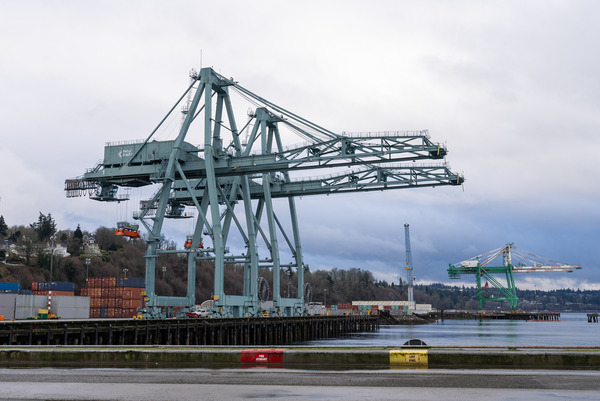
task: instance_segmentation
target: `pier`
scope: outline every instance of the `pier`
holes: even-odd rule
[[[446,319],[461,319],[484,320],[515,320],[538,321],[556,321],[560,320],[560,313],[556,312],[489,312],[483,311],[479,312],[459,311],[448,311],[440,310],[432,312],[426,315],[430,318],[443,320]]]
[[[590,313],[592,314],[587,314],[588,322],[591,323],[597,323],[599,320],[599,314],[597,313]]]
[[[0,323],[0,345],[187,345],[281,345],[326,338],[335,338],[355,332],[375,331],[379,330],[379,317],[351,315],[349,316],[336,316],[261,318],[208,319],[104,320],[82,320],[78,321],[42,320]]]

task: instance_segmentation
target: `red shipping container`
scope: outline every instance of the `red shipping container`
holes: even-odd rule
[[[119,298],[121,297],[122,299],[123,293],[123,289],[124,291],[123,287],[117,287],[115,288],[116,292],[116,297]]]
[[[98,310],[101,306],[101,299],[99,298],[91,298],[90,301],[90,308],[98,308]]]
[[[108,298],[107,301],[107,307],[109,308],[113,308],[113,310],[116,306],[116,299],[114,298]]]
[[[119,308],[123,307],[122,306],[123,299],[121,298],[115,298],[116,302],[115,306]]]
[[[38,283],[39,282],[35,281],[33,282],[32,283],[32,291],[37,291],[38,289]]]
[[[100,308],[90,308],[90,318],[99,318],[100,316]]]
[[[111,298],[115,298],[116,296],[116,288],[114,287],[110,288],[108,288],[108,297]]]
[[[123,298],[130,299],[141,299],[141,295],[142,293],[145,289],[141,288],[133,287],[123,287]]]
[[[115,308],[108,308],[107,311],[107,318],[115,318]]]
[[[88,289],[86,288],[81,288],[80,291],[80,296],[88,296]]]
[[[109,298],[109,289],[107,288],[102,288],[101,291],[101,298]]]
[[[107,308],[108,306],[108,298],[100,298],[100,306],[103,308]]]

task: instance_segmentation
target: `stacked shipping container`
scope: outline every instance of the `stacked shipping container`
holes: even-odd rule
[[[48,295],[49,291],[52,290],[52,295],[74,296],[74,283],[68,282],[32,282],[32,295]]]
[[[118,279],[115,277],[95,277],[88,279],[88,288],[81,288],[81,296],[90,296],[90,318],[131,318],[137,314],[137,310],[142,304],[142,293],[144,289],[144,279],[135,278],[129,279]]]

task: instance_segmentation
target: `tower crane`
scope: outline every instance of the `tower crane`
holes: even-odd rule
[[[544,258],[520,249],[510,243],[502,247],[455,264],[450,264],[447,270],[450,279],[459,279],[462,274],[474,274],[476,279],[478,306],[480,311],[483,306],[483,301],[508,301],[512,310],[517,310],[518,303],[513,273],[535,273],[558,272],[572,272],[582,267],[578,265],[568,265]],[[499,295],[493,295],[488,291],[482,292],[482,277],[487,281],[483,287],[486,291],[490,284],[499,291]],[[502,257],[502,266],[491,266],[491,262]],[[506,285],[493,275],[499,275],[505,276]]]
[[[140,203],[140,211],[133,216],[147,232],[146,269],[145,273],[147,302],[144,317],[151,318],[165,316],[165,308],[182,307],[183,311],[195,305],[196,265],[201,259],[214,263],[212,316],[257,316],[261,314],[259,299],[259,267],[271,269],[273,273],[272,309],[265,312],[274,315],[300,315],[304,313],[304,262],[295,201],[295,197],[302,196],[391,189],[461,185],[465,178],[452,172],[444,160],[447,153],[445,146],[432,142],[427,131],[348,133],[334,133],[249,91],[231,78],[226,78],[208,67],[191,74],[192,82],[173,107],[146,139],[138,142],[110,143],[106,145],[102,162],[82,175],[65,181],[66,197],[88,195],[98,201],[118,201],[118,188],[154,186],[158,189],[150,198]],[[155,294],[155,268],[158,255],[165,253],[188,254],[187,293],[186,297],[166,297]],[[181,217],[186,207],[196,210],[197,220],[193,234],[183,249],[163,250],[158,247],[165,219]],[[175,139],[157,141],[152,138],[187,95],[192,99],[186,105],[185,118]],[[224,290],[224,263],[235,263],[243,266],[243,295],[226,294]],[[282,296],[280,277],[282,270],[297,270],[297,298]],[[234,115],[233,96],[240,97],[254,105],[244,126],[239,129]],[[280,198],[287,202],[288,221],[283,220],[282,208],[275,209],[273,201]],[[285,145],[290,138],[299,138],[304,142],[294,145]],[[424,160],[443,161],[437,164],[418,164]],[[242,251],[228,252],[230,243]],[[312,173],[310,178],[300,176],[304,171]],[[291,261],[283,261],[289,254]]]
[[[406,259],[406,266],[405,270],[407,271],[408,297],[408,302],[414,302],[413,291],[413,280],[414,282],[413,273],[413,268],[411,250],[410,241],[409,226],[408,222],[404,224],[405,230],[405,237]]]

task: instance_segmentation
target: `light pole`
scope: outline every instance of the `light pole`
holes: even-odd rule
[[[88,282],[89,274],[89,266],[91,262],[91,260],[90,258],[86,258],[85,262],[86,266],[86,283]]]
[[[327,289],[325,289],[324,292],[324,306],[326,309],[327,305],[326,299],[327,295]]]
[[[54,234],[50,237],[51,239],[51,253],[50,274],[50,279],[48,297],[48,315],[50,315],[51,311],[52,286],[53,270],[53,257],[54,249],[56,234]]]
[[[129,269],[128,268],[124,268],[123,270],[124,276],[125,279],[126,277],[126,275]]]
[[[165,275],[167,268],[166,266],[162,266],[162,274],[163,272],[162,276],[163,280],[165,279]]]

